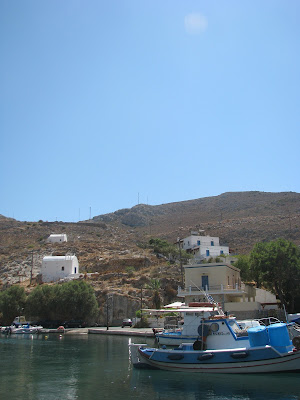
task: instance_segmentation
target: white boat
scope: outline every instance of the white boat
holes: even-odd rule
[[[22,325],[17,327],[13,326],[9,327],[11,328],[11,333],[14,334],[34,334],[39,333],[39,331],[43,328],[40,326],[32,326],[28,324],[24,325]]]
[[[14,319],[14,320],[10,326],[2,327],[1,329],[1,333],[8,334],[35,334],[40,332],[43,327],[41,326],[32,326],[28,321],[27,323],[24,316],[19,316]]]
[[[182,371],[206,373],[262,373],[292,371],[300,371],[300,336],[296,337],[291,342],[287,324],[279,323],[268,326],[260,326],[249,328],[247,337],[238,337],[230,325],[229,318],[225,317],[210,320],[210,331],[214,333],[212,342],[197,340],[193,343],[183,344],[174,349],[160,348],[149,348],[144,345],[131,344],[131,358],[133,366],[137,368],[153,368],[172,371]],[[236,345],[229,347],[230,338],[234,339]]]
[[[159,345],[177,346],[183,343],[190,343],[197,340],[205,334],[205,341],[208,341],[207,346],[214,348],[217,344],[214,338],[214,332],[210,332],[208,328],[212,319],[225,318],[231,326],[237,337],[247,336],[247,329],[254,326],[259,326],[260,322],[257,320],[237,321],[235,317],[231,315],[227,317],[221,309],[216,303],[205,302],[199,303],[189,303],[189,306],[182,306],[175,311],[183,315],[183,324],[179,327],[175,327],[170,329],[166,329],[155,333],[156,338]],[[234,345],[231,339],[227,345],[230,346]],[[204,328],[205,332],[201,332]],[[217,335],[221,335],[220,331]],[[228,330],[227,333],[223,335],[228,335]]]

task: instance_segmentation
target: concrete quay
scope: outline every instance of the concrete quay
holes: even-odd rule
[[[146,337],[155,338],[152,328],[137,328],[123,327],[125,328],[119,327],[114,327],[116,326],[107,328],[108,327],[101,327],[79,328],[68,328],[63,331],[59,331],[56,329],[43,329],[39,332],[42,334],[54,334],[75,335],[95,334],[110,335],[131,336],[142,337]]]
[[[91,328],[87,328],[89,334],[99,334],[114,335],[133,336],[144,337],[148,337],[155,338],[152,328],[135,328],[123,327],[125,328],[119,327],[110,327],[107,331],[107,327],[95,327]]]

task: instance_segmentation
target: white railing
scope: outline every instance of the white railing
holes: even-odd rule
[[[241,286],[237,283],[234,285],[226,285],[220,284],[222,285],[217,285],[201,287],[199,288],[206,292],[211,293],[216,293],[214,292],[221,293],[231,292],[233,291],[240,292],[243,290]],[[192,286],[191,285],[185,288],[178,287],[178,294],[182,293],[189,294],[193,294],[200,291],[198,287]]]

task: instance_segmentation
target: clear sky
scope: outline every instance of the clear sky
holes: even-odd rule
[[[217,195],[229,191],[259,190],[269,192],[291,191],[300,192],[299,166],[300,130],[300,0],[294,0],[81,0],[0,0],[0,214],[26,221],[76,221],[143,203],[153,205]]]

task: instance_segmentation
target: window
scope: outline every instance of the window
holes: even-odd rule
[[[224,254],[223,250],[220,250],[220,255]]]
[[[64,271],[64,266],[63,267],[62,265],[61,270]]]
[[[198,240],[197,243],[198,246],[200,246],[200,240]]]
[[[211,246],[214,246],[214,241],[211,241]]]
[[[206,256],[209,256],[210,253],[209,250],[206,250]]]

